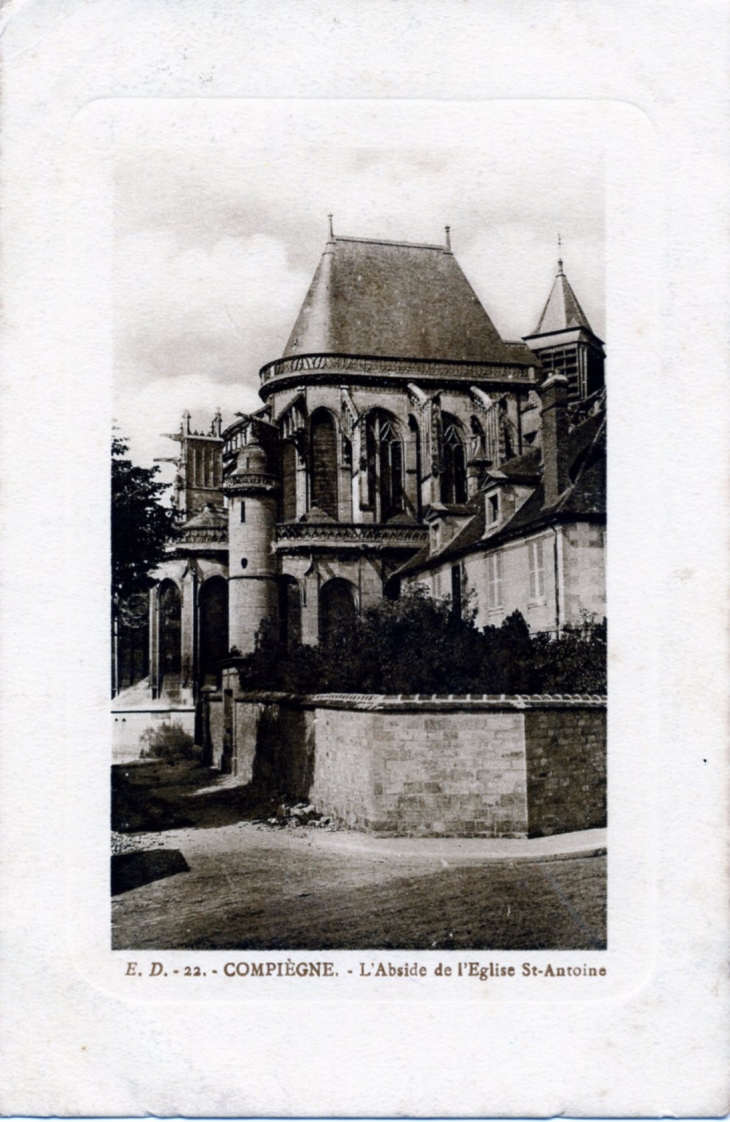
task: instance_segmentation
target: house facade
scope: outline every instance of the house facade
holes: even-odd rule
[[[193,431],[187,414],[177,434],[175,503],[185,521],[157,574],[150,600],[150,684],[152,695],[192,701],[203,685],[215,683],[219,662],[231,652],[249,653],[262,626],[276,627],[284,638],[314,644],[332,627],[416,582],[437,596],[451,596],[455,607],[474,602],[479,624],[498,623],[517,607],[533,629],[556,631],[585,612],[605,614],[603,559],[605,529],[603,353],[561,267],[535,332],[516,342],[502,339],[452,253],[448,228],[443,244],[420,244],[334,236],[332,225],[310,287],[282,354],[260,370],[261,408],[223,429],[218,415],[207,433]]]

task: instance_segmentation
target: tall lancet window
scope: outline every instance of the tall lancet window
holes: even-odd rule
[[[335,519],[338,515],[337,463],[337,434],[334,419],[328,411],[322,409],[317,411],[312,415],[310,434],[310,507],[317,507]]]
[[[405,512],[403,445],[396,419],[382,410],[373,410],[366,419],[366,436],[368,483],[368,504],[374,512],[376,522],[386,522],[395,515]]]
[[[283,521],[293,521],[297,515],[296,498],[297,453],[293,440],[285,440],[281,447],[281,517]]]
[[[456,504],[465,503],[467,498],[466,459],[465,448],[460,426],[456,420],[447,414],[443,414],[443,435],[442,458],[441,491],[441,501],[446,504]]]

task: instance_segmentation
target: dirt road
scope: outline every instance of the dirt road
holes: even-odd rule
[[[167,808],[179,828],[125,834],[127,845],[147,855],[165,849],[171,873],[122,893],[112,900],[114,949],[598,949],[606,945],[606,862],[604,856],[565,856],[532,860],[489,857],[498,842],[450,839],[379,839],[348,832],[334,833],[309,827],[282,829],[241,820],[240,793],[223,785],[175,785],[179,777],[171,774],[169,788],[155,787],[155,826],[160,826]]]

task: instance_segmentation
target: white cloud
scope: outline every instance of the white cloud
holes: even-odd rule
[[[232,423],[236,412],[254,411],[262,406],[255,388],[217,382],[203,374],[186,374],[168,378],[155,378],[142,387],[121,392],[116,395],[114,407],[114,419],[120,435],[130,439],[130,452],[135,462],[149,467],[158,456],[175,456],[176,444],[164,439],[162,434],[179,432],[182,414],[187,409],[191,414],[191,427],[208,432],[216,409],[221,408],[224,425]],[[174,474],[171,466],[162,465],[162,481],[170,481]]]
[[[249,149],[244,145],[141,148],[132,144],[119,153],[116,176],[115,319],[115,398],[120,425],[132,437],[134,454],[146,460],[175,450],[157,434],[177,428],[182,409],[198,410],[207,425],[217,404],[229,412],[257,408],[258,368],[280,356],[325,244],[327,212],[334,211],[336,233],[439,242],[448,222],[456,256],[501,333],[515,339],[533,329],[555,275],[558,229],[563,233],[566,272],[597,333],[602,335],[604,286],[602,150],[599,143],[574,131],[541,130],[533,111],[513,128],[485,138],[483,147],[426,148],[280,147]]]

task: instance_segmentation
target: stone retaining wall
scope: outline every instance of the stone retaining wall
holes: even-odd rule
[[[537,835],[605,825],[605,699],[593,697],[486,697],[452,698],[390,697],[363,695],[314,695],[303,697],[278,694],[229,695],[227,728],[214,709],[225,701],[225,695],[212,694],[205,700],[210,713],[203,726],[230,741],[209,744],[209,756],[214,762],[229,757],[232,772],[267,793],[309,800],[321,812],[359,829],[391,835],[494,836]]]

